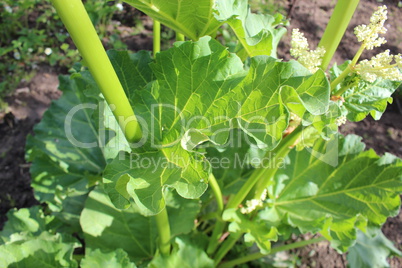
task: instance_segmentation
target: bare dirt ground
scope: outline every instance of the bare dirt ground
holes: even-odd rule
[[[22,82],[12,95],[6,99],[9,105],[9,110],[7,114],[0,114],[0,230],[4,224],[6,212],[13,207],[27,207],[37,204],[30,186],[29,164],[24,161],[24,151],[26,136],[31,133],[34,124],[38,123],[51,101],[59,97],[57,73],[45,66],[30,82]],[[397,100],[387,111],[379,122],[369,119],[356,123],[349,123],[342,128],[343,134],[355,133],[361,136],[369,148],[373,148],[380,154],[390,152],[402,158],[402,127],[401,100]],[[382,49],[390,49],[393,54],[402,53],[402,9],[397,6],[397,1],[385,0],[380,3],[375,0],[362,0],[349,28],[341,44],[335,57],[335,61],[340,64],[346,59],[352,58],[359,46],[353,32],[353,28],[359,24],[368,22],[372,12],[378,5],[387,4],[389,10],[388,31],[386,35],[388,42]],[[289,14],[291,24],[288,34],[280,45],[279,56],[289,60],[289,46],[291,28],[300,28],[309,40],[311,45],[315,47],[318,43],[335,5],[336,1],[331,0],[290,0],[293,6]],[[323,242],[291,252],[299,256],[303,263],[302,267],[346,267],[346,255],[340,255],[329,247],[327,243]],[[396,217],[389,219],[383,228],[385,234],[398,248],[402,250],[402,213]],[[131,50],[150,49],[152,44],[149,34],[152,25],[145,25],[143,34],[133,36],[127,35],[126,42]],[[402,258],[393,258],[390,262],[392,267],[402,267]],[[369,57],[380,51],[376,50],[365,53],[362,57]],[[149,20],[141,19],[145,24],[149,24]]]

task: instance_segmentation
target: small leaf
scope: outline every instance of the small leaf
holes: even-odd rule
[[[0,233],[0,244],[12,243],[19,240],[24,240],[28,238],[33,236],[38,235],[47,230],[46,226],[48,221],[52,218],[46,219],[41,209],[42,208],[38,206],[34,206],[30,208],[23,208],[18,210],[14,209],[9,211],[7,215],[8,222],[7,220],[3,229]]]
[[[402,252],[397,249],[390,240],[385,237],[380,228],[369,228],[366,234],[361,231],[358,232],[357,237],[356,244],[350,248],[347,257],[348,262],[350,267],[357,268],[384,267],[390,267],[387,261],[387,257],[396,256],[402,257]]]
[[[77,262],[72,258],[73,250],[79,246],[75,239],[67,236],[63,236],[59,234],[54,235],[44,232],[40,236],[29,239],[25,241],[20,241],[0,246],[0,267],[7,267],[14,268],[12,267],[35,268],[52,267],[56,268],[61,267],[78,267]]]
[[[375,120],[379,120],[382,115],[385,111],[388,103],[392,103],[392,95],[401,83],[388,80],[378,79],[372,83],[362,80],[357,74],[353,74],[344,81],[341,86],[350,87],[342,95],[345,101],[343,107],[348,120],[355,122],[363,120],[369,113]],[[334,80],[349,63],[350,62],[346,62],[339,66],[334,66],[331,71],[331,76]]]
[[[109,252],[103,252],[98,249],[93,251],[92,251],[83,258],[80,264],[80,267],[85,268],[103,267],[114,268],[136,268],[137,266],[129,260],[127,253],[121,249],[116,249],[115,251]]]
[[[205,251],[199,247],[194,242],[190,240],[186,237],[177,237],[174,242],[174,248],[172,252],[169,256],[165,257],[159,255],[153,259],[149,266],[151,268],[157,268],[162,267],[167,268],[188,267],[207,268],[211,268],[215,267],[213,260],[209,258]]]
[[[224,211],[223,216],[222,215],[223,220],[231,222],[229,226],[229,231],[233,233],[245,233],[245,242],[250,246],[255,242],[263,254],[268,254],[271,249],[271,241],[277,241],[278,237],[278,233],[276,228],[265,223],[267,222],[256,220],[252,220],[246,215],[241,214],[238,210],[234,209],[228,209]]]
[[[277,26],[282,25],[286,25],[287,23],[281,14],[277,14],[274,16],[267,14],[252,14],[247,0],[220,0],[216,2],[215,10],[218,21],[225,22],[229,24],[237,36],[241,44],[249,57],[252,57],[260,55],[266,55],[276,57],[276,51],[279,41],[286,32],[286,28]]]

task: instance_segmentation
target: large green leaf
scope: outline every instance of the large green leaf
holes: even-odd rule
[[[215,267],[213,260],[209,258],[205,251],[197,245],[197,242],[192,241],[185,237],[176,237],[174,244],[174,248],[172,252],[169,256],[165,257],[160,255],[155,257],[148,267],[153,268],[157,268],[161,267],[168,268],[173,268],[182,267],[189,268],[193,267],[202,268],[211,268]]]
[[[98,249],[93,251],[88,254],[85,257],[80,263],[80,267],[85,268],[101,268],[105,267],[112,268],[136,268],[135,264],[131,262],[126,252],[121,249],[116,250],[111,252],[103,252]]]
[[[214,35],[218,27],[222,24],[215,19],[212,10],[215,1],[211,0],[196,0],[198,1],[188,0],[123,0],[127,3],[142,11],[152,18],[159,21],[163,24],[185,35],[193,40],[197,40],[201,37],[207,35]]]
[[[57,201],[53,199],[56,191],[61,189],[70,195],[81,195],[88,192],[87,186],[89,181],[96,179],[104,169],[106,162],[102,150],[99,146],[100,138],[98,131],[99,123],[91,118],[98,108],[98,99],[86,96],[83,92],[88,88],[96,87],[88,72],[71,79],[67,76],[60,76],[60,88],[63,92],[63,96],[58,100],[52,103],[51,107],[46,112],[42,120],[34,129],[35,136],[29,136],[27,140],[27,160],[32,162],[31,172],[32,176],[32,184],[35,190],[35,195],[39,200],[48,202],[57,206]]]
[[[323,72],[318,72],[312,76],[306,69],[296,62],[283,63],[267,56],[253,57],[250,69],[245,71],[241,60],[216,41],[206,36],[196,42],[188,42],[176,43],[174,47],[157,55],[155,62],[150,65],[157,79],[140,90],[133,89],[130,95],[137,116],[141,121],[144,135],[141,142],[133,146],[132,153],[115,159],[107,167],[104,174],[105,188],[114,204],[120,208],[128,207],[130,196],[134,198],[137,204],[152,214],[158,213],[164,206],[162,190],[168,186],[175,188],[180,195],[186,198],[197,198],[206,190],[210,169],[210,164],[202,153],[197,152],[197,146],[205,142],[217,145],[226,144],[232,127],[239,127],[250,137],[253,143],[268,150],[277,146],[288,123],[289,113],[285,105],[302,106],[301,113],[322,114],[328,109],[329,97],[328,82]],[[121,74],[120,79],[134,75],[128,69],[126,74]],[[114,62],[124,62],[117,58]],[[282,102],[282,94],[287,97]]]
[[[366,234],[361,231],[358,232],[357,237],[356,244],[349,249],[347,257],[348,262],[350,267],[357,268],[385,267],[390,267],[386,259],[391,256],[397,256],[402,257],[402,252],[397,249],[390,240],[385,237],[380,228],[369,228]]]
[[[303,232],[320,232],[327,238],[332,241],[332,245],[340,250],[344,251],[353,244],[356,237],[356,227],[363,229],[369,224],[378,226],[384,223],[387,217],[396,215],[399,209],[400,203],[399,194],[402,190],[402,161],[388,154],[382,157],[377,156],[373,150],[364,151],[364,145],[357,136],[348,136],[331,142],[319,142],[311,149],[306,149],[300,152],[292,151],[289,155],[289,165],[284,169],[279,169],[275,177],[273,185],[269,187],[269,200],[264,211],[259,215],[275,226],[284,223],[298,228]]]
[[[252,14],[247,0],[218,0],[215,7],[217,19],[222,22],[227,22],[231,27],[237,36],[247,55],[250,57],[261,55],[268,55],[276,57],[277,46],[281,38],[286,32],[286,28],[276,26],[287,24],[284,18],[280,13],[273,16],[266,14]]]

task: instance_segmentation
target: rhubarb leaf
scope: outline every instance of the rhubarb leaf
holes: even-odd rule
[[[332,240],[332,245],[343,252],[353,244],[356,238],[356,227],[364,230],[367,225],[379,226],[384,223],[387,217],[397,215],[400,205],[399,195],[402,190],[402,161],[391,155],[380,157],[372,150],[364,151],[364,144],[360,143],[361,138],[352,135],[330,142],[319,142],[312,148],[297,152],[293,150],[289,155],[289,164],[286,169],[279,169],[269,190],[270,199],[260,216],[277,226],[283,223],[296,227],[302,232],[321,232],[327,239]]]
[[[162,210],[165,205],[162,192],[165,187],[174,187],[183,198],[199,198],[206,189],[211,166],[203,153],[198,151],[199,146],[204,143],[220,146],[228,142],[230,131],[235,127],[240,128],[248,136],[250,141],[267,150],[275,148],[281,140],[283,131],[287,128],[289,113],[287,106],[302,106],[302,113],[318,115],[327,112],[329,101],[329,89],[328,82],[323,72],[318,72],[311,76],[307,69],[296,62],[282,63],[271,57],[261,56],[253,58],[249,71],[245,71],[241,60],[216,41],[206,36],[196,42],[177,42],[173,48],[157,54],[155,62],[150,64],[156,80],[148,84],[142,89],[134,90],[131,100],[143,131],[143,139],[133,146],[131,154],[120,155],[109,164],[104,173],[104,186],[112,201],[119,208],[125,208],[130,205],[131,196],[142,209],[148,210],[147,214],[155,214]],[[129,69],[125,75],[121,75],[121,80],[132,75]]]

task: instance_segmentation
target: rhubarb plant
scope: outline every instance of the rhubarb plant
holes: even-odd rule
[[[369,60],[359,60],[362,51],[385,42],[379,35],[385,31],[386,7],[380,7],[373,15],[369,25],[356,27],[357,40],[363,44],[354,59],[326,70],[359,1],[339,0],[319,47],[312,49],[300,31],[294,30],[291,53],[295,59],[288,62],[276,58],[276,48],[287,23],[282,15],[252,14],[245,0],[232,1],[186,0],[159,1],[131,0],[125,1],[155,19],[153,52],[104,51],[80,0],[51,0],[83,57],[85,65],[78,67],[71,76],[60,76],[61,98],[53,103],[27,141],[27,158],[31,163],[32,184],[36,197],[43,205],[8,212],[8,221],[0,234],[0,267],[40,267],[44,262],[51,267],[87,267],[104,266],[127,267],[232,267],[249,262],[263,264],[271,254],[326,240],[339,252],[349,252],[348,261],[356,267],[367,267],[365,252],[375,255],[376,264],[387,265],[386,257],[402,254],[382,234],[380,228],[387,218],[398,214],[402,189],[402,161],[389,153],[379,157],[373,150],[366,150],[359,136],[342,136],[337,128],[347,120],[359,121],[370,115],[376,119],[380,118],[401,78],[401,55],[390,55],[388,50]],[[216,30],[224,24],[232,28],[238,40],[237,48],[231,52],[215,38]],[[175,30],[179,41],[166,51],[159,51],[160,23]],[[293,234],[313,234],[313,239],[284,244]],[[379,250],[372,252],[366,243],[375,243]],[[243,249],[241,254],[234,254],[236,246]]]

